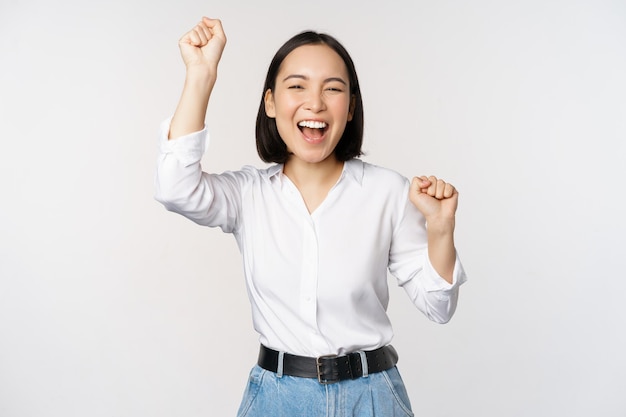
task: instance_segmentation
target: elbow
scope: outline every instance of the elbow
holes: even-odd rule
[[[451,320],[454,315],[456,308],[456,302],[450,302],[450,300],[443,305],[436,306],[431,306],[431,308],[428,308],[426,314],[429,319],[430,320],[438,324],[446,324]]]
[[[167,210],[177,212],[184,210],[195,204],[198,204],[198,200],[203,198],[203,194],[204,188],[201,183],[202,174],[198,167],[188,168],[182,167],[174,158],[166,158],[159,162],[155,175],[153,184],[154,188],[153,197],[156,201],[162,204]]]
[[[458,288],[447,290],[440,293],[433,294],[426,302],[426,314],[431,321],[440,324],[447,324],[452,318],[456,311],[458,300]]]
[[[446,315],[448,316],[442,315],[436,315],[430,314],[428,316],[430,320],[438,324],[446,324],[452,319],[452,315]]]
[[[185,204],[188,204],[189,198],[188,196],[183,196],[177,188],[172,188],[166,189],[162,187],[157,186],[154,193],[153,198],[158,202],[164,206],[168,211],[175,212],[181,212],[183,209]]]
[[[176,205],[173,200],[161,194],[156,194],[155,192],[154,199],[161,204],[169,211],[176,211]]]
[[[180,187],[171,187],[165,188],[161,187],[157,187],[154,193],[154,199],[165,207],[166,210],[182,215],[200,225],[208,225],[207,221],[212,204],[213,198],[212,194],[206,189],[201,189],[198,187],[190,191]]]
[[[164,206],[168,211],[179,212],[192,206],[199,203],[197,201],[201,196],[201,191],[197,180],[181,176],[161,175],[157,171],[157,176],[154,183],[154,191],[153,198]]]
[[[175,211],[176,206],[177,206],[176,202],[178,199],[175,195],[170,189],[170,193],[160,187],[156,186],[153,197],[156,201],[160,203],[169,211]]]

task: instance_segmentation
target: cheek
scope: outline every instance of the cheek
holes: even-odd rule
[[[346,97],[342,97],[340,98],[336,98],[336,99],[332,101],[332,105],[334,109],[335,109],[339,112],[343,112],[347,115],[349,113],[350,107],[350,100]]]
[[[275,119],[277,130],[281,140],[287,144],[289,140],[294,134],[294,130],[292,128],[293,125],[290,118],[284,117],[276,117]],[[284,139],[287,138],[287,140]]]
[[[277,97],[275,101],[275,105],[276,111],[287,116],[291,115],[301,104],[301,100],[297,97],[286,95],[281,95]]]
[[[347,122],[351,119],[349,103],[345,101],[340,102],[342,103],[336,103],[338,104],[334,107],[335,111],[334,112],[338,118],[346,122]]]

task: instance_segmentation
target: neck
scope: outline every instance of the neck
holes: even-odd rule
[[[310,163],[294,158],[290,159],[283,167],[283,174],[287,176],[298,189],[301,195],[309,213],[313,213],[325,199],[329,192],[336,183],[341,175],[344,163],[332,157],[320,162],[314,163]]]
[[[343,169],[344,163],[333,157],[330,157],[323,161],[314,163],[309,163],[295,158],[291,158],[284,164],[283,173],[298,187],[306,187],[323,186],[329,184],[334,185],[340,176]]]

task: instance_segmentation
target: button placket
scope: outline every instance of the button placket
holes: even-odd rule
[[[300,296],[300,307],[302,316],[304,317],[311,330],[311,343],[315,346],[321,345],[325,347],[325,342],[319,338],[319,334],[317,320],[317,297],[318,275],[318,263],[319,251],[317,237],[314,224],[311,218],[303,219],[303,245]]]

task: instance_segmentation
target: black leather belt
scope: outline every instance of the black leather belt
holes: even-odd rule
[[[320,383],[327,384],[338,382],[342,380],[359,378],[363,376],[363,366],[360,353],[356,352],[341,356],[328,355],[315,358],[299,356],[284,353],[282,373],[285,375],[310,378],[317,378]],[[392,368],[398,362],[398,354],[392,346],[388,345],[372,351],[364,351],[367,362],[367,374],[379,372]],[[279,352],[261,345],[258,361],[259,366],[271,372],[277,372],[279,363]]]

